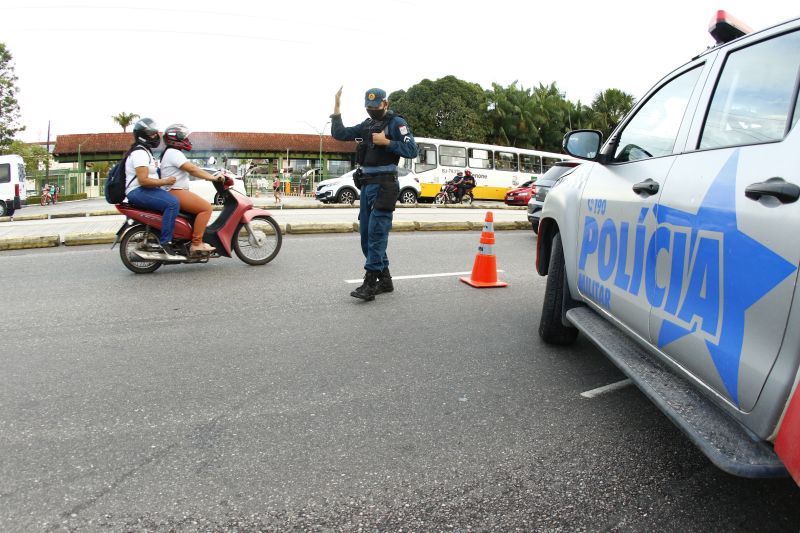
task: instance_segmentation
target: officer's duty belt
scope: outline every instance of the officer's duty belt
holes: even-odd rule
[[[392,173],[387,173],[383,174],[363,174],[360,181],[361,181],[362,185],[381,183],[391,183],[397,181],[397,175]]]

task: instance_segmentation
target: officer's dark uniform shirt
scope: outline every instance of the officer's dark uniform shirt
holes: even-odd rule
[[[358,125],[351,127],[344,127],[340,114],[331,115],[331,134],[336,140],[345,141],[351,141],[361,138],[369,147],[362,169],[364,176],[386,174],[396,174],[399,158],[413,159],[418,155],[418,149],[410,127],[403,117],[388,111],[386,117],[381,121],[376,121],[370,118]],[[372,146],[372,132],[376,132],[376,123],[387,121],[382,131],[390,141],[389,146]]]

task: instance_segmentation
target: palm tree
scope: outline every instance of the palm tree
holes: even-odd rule
[[[600,129],[607,138],[625,116],[633,107],[635,100],[633,96],[618,89],[611,89],[598,93],[592,103],[594,127]]]
[[[139,118],[139,114],[122,112],[117,115],[111,117],[114,121],[122,127],[124,133],[127,131],[127,127],[136,119]]]

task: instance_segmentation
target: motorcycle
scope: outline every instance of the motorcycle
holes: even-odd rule
[[[254,207],[250,198],[233,189],[234,180],[225,174],[225,181],[212,183],[224,200],[222,211],[215,221],[207,226],[203,237],[203,241],[216,248],[215,252],[199,254],[190,254],[193,215],[181,212],[176,219],[173,240],[174,247],[185,258],[171,259],[159,251],[159,233],[162,223],[162,212],[138,207],[125,202],[116,205],[116,209],[127,218],[118,231],[112,249],[119,243],[121,260],[128,269],[135,273],[151,273],[165,264],[194,263],[207,263],[210,258],[231,257],[234,252],[241,261],[251,265],[263,265],[274,259],[281,248],[282,238],[279,226],[268,211]]]
[[[434,204],[456,204],[460,203],[466,205],[472,205],[474,198],[471,188],[464,192],[460,202],[457,199],[457,185],[448,182],[443,184],[440,190],[433,199]]]

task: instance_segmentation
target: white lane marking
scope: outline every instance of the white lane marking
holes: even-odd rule
[[[594,398],[603,394],[617,390],[625,387],[632,384],[631,379],[625,379],[620,381],[584,392],[579,395],[585,398]]]
[[[392,276],[392,280],[413,279],[454,276],[470,275],[473,271],[468,271],[464,272],[456,272],[442,273],[426,274],[418,275],[396,276]],[[363,278],[358,278],[360,279],[345,280],[346,283],[352,284],[359,283],[363,283]],[[497,269],[497,273],[503,273],[504,270]]]

